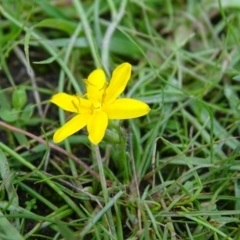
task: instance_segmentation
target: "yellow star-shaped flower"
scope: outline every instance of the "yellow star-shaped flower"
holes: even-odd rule
[[[60,142],[69,136],[75,133],[84,127],[87,126],[89,140],[96,145],[103,139],[108,123],[108,119],[127,119],[136,118],[147,114],[150,110],[148,105],[138,100],[127,98],[123,98],[117,99],[119,95],[123,92],[130,78],[131,72],[131,65],[128,63],[123,63],[114,70],[109,85],[107,83],[104,71],[101,69],[94,70],[85,81],[87,90],[86,99],[78,95],[69,95],[65,93],[58,93],[52,97],[51,102],[55,104],[64,110],[78,114],[75,116],[60,128],[56,131],[53,137],[53,141],[56,143]]]

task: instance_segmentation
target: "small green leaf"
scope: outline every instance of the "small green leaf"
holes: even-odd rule
[[[240,81],[240,75],[233,77],[233,80],[238,81]]]
[[[38,23],[35,27],[45,27],[47,28],[58,29],[68,33],[71,34],[73,33],[77,25],[77,23],[72,22],[74,21],[70,21],[63,19],[58,19],[52,18],[50,19],[45,19]]]
[[[40,6],[44,13],[52,17],[59,19],[66,19],[67,17],[64,13],[64,9],[61,10],[59,7],[55,7],[51,2],[52,1],[44,0],[40,0],[42,1],[37,0],[34,0],[30,2],[34,2],[34,4],[36,4]]]
[[[29,42],[31,37],[32,31],[33,33],[33,28],[30,28],[30,29],[26,31],[26,34],[24,40],[24,49],[25,53],[28,66],[31,66],[29,58]]]
[[[225,8],[240,8],[240,1],[238,0],[222,0],[221,3],[222,7]],[[218,5],[218,1],[216,1],[217,3]]]
[[[4,109],[0,109],[0,117],[5,121],[11,123],[9,122],[13,122],[17,121],[19,113],[16,109],[6,109],[2,108]]]
[[[126,56],[130,56],[136,58],[142,55],[139,49],[136,44],[132,41],[125,35],[119,31],[115,31],[113,35],[111,40],[109,48],[111,52],[119,54]]]
[[[12,104],[15,109],[19,109],[19,110],[23,108],[27,102],[27,96],[26,92],[24,88],[19,88],[13,92],[12,97]]]
[[[29,144],[28,140],[26,136],[22,134],[17,132],[13,132],[13,134],[17,140],[20,145],[25,146],[28,148],[29,148]],[[19,123],[17,127],[20,127],[21,126]],[[16,122],[15,124],[17,124]]]
[[[20,119],[26,122],[27,121],[29,121],[33,114],[33,109],[34,111],[33,105],[29,104],[28,105],[27,104],[21,113],[20,118]]]

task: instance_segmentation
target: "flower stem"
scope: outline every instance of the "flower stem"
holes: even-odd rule
[[[122,136],[120,142],[120,151],[119,156],[120,154],[119,160],[120,158],[122,168],[123,170],[124,180],[124,184],[129,184],[129,178],[130,180],[129,174],[130,176],[129,162],[127,160],[127,154],[126,149],[127,141],[126,137],[122,134]]]
[[[99,171],[100,180],[103,194],[105,204],[106,206],[109,202],[108,190],[107,187],[106,180],[104,172],[103,163],[102,165],[102,160],[100,152],[99,147],[98,145],[94,145],[97,162],[98,167]],[[110,230],[111,228],[112,235],[116,237],[116,232],[114,224],[113,217],[111,211],[111,209],[110,209],[106,212],[107,216],[110,226]]]
[[[109,199],[108,198],[108,192],[106,182],[103,166],[101,157],[99,147],[98,145],[94,145],[95,149],[96,156],[99,172],[101,185],[103,193],[105,203],[107,203]]]

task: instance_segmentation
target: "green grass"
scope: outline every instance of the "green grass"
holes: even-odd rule
[[[240,26],[240,2],[235,0],[194,1],[148,0],[143,1],[111,0],[67,1],[25,0],[1,0],[0,5],[0,154],[0,240],[43,239],[88,239],[99,240],[106,239],[213,240],[240,240],[240,174],[240,143],[239,139],[240,125],[240,44],[239,40]],[[124,61],[133,65],[132,75],[124,95],[147,102],[153,110],[142,118],[112,123],[104,139],[97,148],[90,144],[85,130],[68,138],[57,146],[51,142],[54,131],[69,119],[69,114],[60,110],[48,101],[54,93],[60,92],[85,94],[84,80],[90,72],[98,67],[104,68],[109,78],[113,69]],[[111,142],[113,133],[116,141]],[[121,140],[119,144],[119,127]]]

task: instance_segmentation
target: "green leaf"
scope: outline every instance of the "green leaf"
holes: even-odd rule
[[[33,2],[34,2],[40,6],[41,6],[42,9],[44,14],[49,15],[56,18],[61,18],[59,19],[65,18],[65,19],[67,18],[64,13],[64,11],[60,10],[61,9],[54,6],[54,5],[49,2],[51,1],[41,0],[42,1],[37,0],[33,0]]]
[[[56,224],[58,228],[58,230],[64,238],[65,239],[69,239],[76,240],[79,239],[75,236],[74,235],[74,234],[70,228],[66,225],[62,223],[56,219]]]
[[[11,104],[9,100],[8,100],[4,91],[4,89],[3,91],[0,85],[0,106],[5,108],[10,109],[11,108]]]
[[[222,7],[225,8],[240,8],[240,1],[238,0],[221,0]]]
[[[48,18],[50,19],[45,19],[34,26],[37,27],[43,27],[52,28],[56,29],[61,30],[70,34],[72,34],[77,26],[77,22],[76,24],[75,22],[62,19]]]
[[[17,140],[20,145],[25,146],[28,148],[30,147],[29,144],[27,137],[21,133],[17,132],[13,132],[13,134]],[[19,124],[16,126],[20,128],[22,126]]]
[[[6,109],[2,108],[1,110],[0,108],[0,117],[5,121],[10,123],[13,122],[17,121],[17,120],[19,116],[19,112],[17,111],[15,110],[17,109]]]
[[[233,77],[233,80],[240,81],[240,75]]]
[[[12,104],[15,109],[19,109],[19,110],[23,108],[26,105],[27,101],[27,96],[26,92],[24,88],[19,88],[13,92],[12,97]]]
[[[140,51],[134,43],[127,38],[124,34],[119,31],[116,31],[113,35],[109,47],[111,52],[127,56],[136,57],[142,56],[141,55]]]
[[[24,50],[26,57],[26,59],[29,67],[31,64],[30,65],[29,52],[29,43],[30,39],[33,29],[34,28],[30,28],[27,32],[26,30],[26,34],[24,40]]]
[[[34,111],[33,105],[29,104],[28,105],[27,104],[21,113],[20,118],[20,119],[24,121],[24,122],[29,121],[33,114],[33,109]]]
[[[3,239],[13,239],[24,240],[24,238],[19,232],[7,218],[2,212],[1,210],[0,213],[0,232],[6,234],[1,236],[5,238],[0,238]]]
[[[44,41],[50,46],[56,47],[60,48],[65,47],[69,45],[71,41],[69,38],[59,38],[55,39],[49,39]],[[74,42],[74,47],[79,48],[86,48],[88,47],[88,43],[86,38],[84,37],[81,37],[77,38]],[[33,43],[35,42],[31,42],[32,47],[37,45]],[[60,50],[59,52],[61,52]]]

